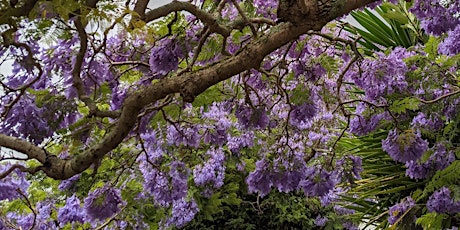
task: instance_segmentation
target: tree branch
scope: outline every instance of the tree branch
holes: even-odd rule
[[[23,172],[27,172],[33,174],[34,174],[40,170],[40,168],[36,167],[32,168],[28,168],[22,165],[16,164],[14,165],[13,165],[8,169],[0,174],[0,179],[2,179],[9,175],[11,173],[16,169],[18,169]]]
[[[183,11],[187,11],[195,16],[208,26],[211,31],[220,34],[225,37],[229,36],[231,31],[230,29],[220,26],[217,22],[216,18],[212,15],[200,9],[194,5],[188,2],[174,1],[170,3],[152,10],[146,13],[145,18],[145,22],[149,22],[156,19],[166,16],[172,12]]]

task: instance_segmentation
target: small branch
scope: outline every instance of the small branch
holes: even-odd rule
[[[425,104],[431,104],[439,101],[446,98],[460,93],[460,90],[456,90],[456,91],[451,92],[443,95],[437,98],[430,100],[426,100],[419,98],[415,97],[416,99]]]
[[[111,111],[103,111],[99,110],[94,102],[86,95],[85,91],[84,84],[80,76],[82,69],[82,67],[87,50],[88,46],[88,36],[82,23],[80,17],[77,17],[75,21],[75,26],[78,32],[80,39],[80,48],[76,57],[73,69],[72,70],[72,74],[73,86],[77,89],[78,98],[85,103],[88,107],[90,111],[88,116],[104,117],[108,117],[115,118],[119,117],[119,112]]]
[[[137,0],[134,8],[133,11],[137,13],[140,20],[141,18],[141,20],[145,19],[145,11],[149,2],[149,0]]]
[[[201,51],[203,46],[207,39],[210,35],[211,34],[209,29],[206,29],[205,33],[203,35],[200,39],[199,43],[195,50],[193,58],[187,69],[192,69],[193,66],[198,58],[199,55]],[[226,40],[224,37],[224,41]]]
[[[242,18],[246,24],[250,27],[254,37],[257,37],[257,32],[254,26],[248,19],[245,13],[241,8],[237,2],[235,1],[237,0],[231,0],[233,4],[237,9]]]
[[[107,226],[114,220],[115,220],[116,217],[122,213],[122,212],[126,207],[125,205],[119,212],[105,222],[100,226],[96,228],[95,229],[95,230],[99,230],[103,229]]]
[[[25,57],[27,61],[31,63],[31,66],[37,68],[39,72],[38,71],[38,76],[29,82],[16,89],[13,89],[9,87],[5,87],[9,90],[12,91],[19,91],[19,94],[11,101],[8,104],[4,105],[5,110],[2,112],[1,117],[4,118],[8,116],[9,112],[14,105],[15,104],[16,104],[25,93],[26,90],[36,82],[38,81],[43,73],[41,66],[33,56],[33,53],[31,48],[27,44],[20,42],[15,41],[11,41],[7,36],[6,33],[9,31],[6,31],[1,34],[3,41],[3,45],[7,47],[11,45],[16,47],[19,48],[24,48],[27,52],[27,56]],[[5,85],[2,83],[3,86],[7,86]]]
[[[114,66],[121,65],[142,65],[147,67],[151,67],[150,66],[148,63],[141,61],[122,61],[120,62],[110,62],[110,65]]]
[[[0,175],[0,179],[2,179],[6,177],[15,170],[18,169],[23,172],[28,172],[26,173],[34,174],[39,171],[40,171],[40,167],[28,168],[22,165],[18,164],[14,164],[8,169],[2,173]]]
[[[19,188],[15,190],[23,197],[26,202],[25,202],[30,210],[31,210],[34,216],[33,222],[31,228],[30,226],[29,230],[35,229],[34,228],[36,224],[36,221],[37,213],[35,209],[32,205],[30,201],[26,195],[19,189]]]
[[[149,22],[159,18],[164,17],[173,12],[182,11],[186,11],[192,14],[202,21],[202,22],[208,26],[211,31],[220,34],[225,37],[230,36],[231,31],[227,28],[220,26],[217,22],[216,18],[210,14],[198,8],[194,5],[189,2],[174,1],[170,3],[147,12],[145,18],[145,22]]]

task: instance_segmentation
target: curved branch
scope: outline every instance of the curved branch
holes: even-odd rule
[[[229,36],[231,31],[230,29],[220,26],[217,22],[216,18],[212,15],[200,9],[196,6],[188,2],[174,1],[170,3],[152,10],[146,13],[145,18],[145,22],[149,22],[162,17],[166,16],[172,12],[183,11],[187,11],[195,16],[208,26],[211,31],[218,33],[225,37]]]
[[[22,165],[16,164],[14,165],[13,165],[8,169],[0,174],[0,179],[2,179],[9,175],[11,173],[15,170],[18,169],[23,172],[27,172],[33,174],[34,174],[40,170],[40,168],[36,167],[32,168],[28,168]]]

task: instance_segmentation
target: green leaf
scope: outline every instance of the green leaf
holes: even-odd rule
[[[440,42],[439,38],[436,38],[432,36],[430,36],[428,41],[425,45],[425,47],[424,51],[427,53],[428,57],[434,60],[437,56],[438,52],[438,46]]]
[[[419,107],[420,101],[417,99],[413,97],[406,97],[405,99],[399,100],[394,101],[391,105],[390,108],[391,111],[396,113],[399,114],[406,112],[406,110],[410,110],[414,111],[418,109]]]
[[[433,212],[432,213],[428,213],[423,215],[416,220],[416,224],[422,226],[424,230],[434,230],[443,229],[443,222],[448,218],[447,214],[440,214]]]

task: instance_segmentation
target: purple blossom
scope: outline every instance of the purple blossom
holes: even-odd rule
[[[355,213],[355,210],[343,207],[344,206],[339,205],[335,205],[333,206],[335,213],[337,213],[339,215],[350,215]]]
[[[24,94],[18,102],[14,104],[5,120],[0,121],[0,132],[5,134],[23,138],[31,140],[34,144],[38,145],[47,137],[52,135],[53,131],[49,125],[47,120],[45,116],[44,117],[45,108],[40,108],[36,106],[35,101],[29,94]]]
[[[207,151],[209,158],[203,165],[197,165],[193,170],[194,181],[196,185],[204,187],[209,189],[213,189],[220,188],[224,184],[225,172],[225,167],[224,163],[225,157],[224,153],[221,148],[216,149],[212,148]],[[211,190],[207,190],[205,196],[211,195]]]
[[[76,222],[83,223],[86,214],[84,209],[80,206],[80,201],[76,195],[74,193],[74,195],[68,198],[67,198],[65,206],[59,209],[58,212],[58,220],[60,224],[60,228],[61,227],[68,223],[72,223]]]
[[[254,0],[254,4],[256,7],[256,12],[267,18],[274,20],[276,19],[276,15],[275,12],[278,6],[278,1],[274,1],[258,0]]]
[[[303,123],[312,118],[317,114],[317,109],[315,105],[311,103],[307,102],[304,103],[300,105],[293,105],[290,114],[289,121],[291,125],[295,126],[299,126]]]
[[[201,135],[198,134],[198,129],[195,127],[180,127],[172,125],[168,126],[167,134],[168,144],[170,145],[181,146],[181,145],[193,147],[198,147],[200,143]]]
[[[266,128],[269,122],[269,118],[268,118],[266,109],[263,107],[251,108],[250,106],[244,105],[238,107],[235,112],[235,115],[238,119],[240,124],[245,128],[251,128],[262,129]]]
[[[350,123],[350,132],[356,135],[365,135],[375,130],[378,126],[382,120],[387,120],[389,116],[387,112],[375,114],[367,115],[368,107],[365,103],[361,102],[356,106],[356,110],[355,115],[351,120]]]
[[[421,27],[428,33],[435,35],[441,35],[449,30],[453,30],[456,26],[460,24],[460,20],[458,16],[460,11],[460,3],[455,0],[416,0],[411,10],[417,17],[421,22]]]
[[[388,138],[382,141],[382,149],[388,153],[393,160],[404,163],[412,160],[416,160],[420,158],[422,154],[426,152],[428,148],[428,142],[422,139],[420,133],[412,130],[408,130],[404,132],[399,134],[396,129],[389,131]]]
[[[455,155],[452,151],[448,151],[445,146],[441,143],[437,143],[433,148],[434,153],[430,156],[429,160],[427,160],[431,162],[431,167],[434,172],[442,170],[448,167],[455,159]]]
[[[372,100],[376,100],[386,95],[398,92],[405,92],[408,88],[408,84],[405,75],[409,70],[403,60],[404,59],[414,54],[404,49],[405,48],[397,47],[387,56],[380,52],[376,52],[377,58],[375,59],[366,59],[362,62],[361,67],[362,72],[358,71],[350,71],[351,77],[355,84],[365,91],[366,97]]]
[[[359,230],[358,226],[355,224],[351,222],[347,221],[344,221],[346,222],[342,222],[344,223],[342,224],[345,229],[350,230]]]
[[[439,116],[433,114],[428,117],[427,116],[425,113],[421,112],[419,112],[413,119],[411,123],[411,126],[414,127],[418,127],[423,128],[434,131],[438,130],[443,126],[443,122]]]
[[[456,213],[460,212],[460,201],[454,201],[451,197],[451,192],[447,187],[443,187],[437,191],[434,192],[429,198],[427,202],[427,208],[429,212],[446,213]]]
[[[429,169],[425,163],[421,164],[416,161],[412,160],[409,161],[405,163],[407,169],[406,170],[406,175],[413,179],[423,179],[427,177],[429,172]]]
[[[23,194],[27,194],[27,190],[30,185],[30,183],[26,180],[25,175],[26,174],[22,172],[18,169],[15,169],[15,170],[4,178],[0,180],[0,201],[3,200],[11,200],[16,199],[20,197],[20,195],[17,190],[20,190]],[[0,165],[0,174],[8,170],[11,165],[7,164],[2,164],[4,165]]]
[[[54,206],[51,202],[47,201],[43,201],[36,204],[37,212],[36,221],[37,221],[36,225],[38,229],[42,230],[59,229],[51,217],[52,210],[56,209],[55,208]]]
[[[183,199],[173,201],[172,206],[172,215],[166,220],[165,227],[174,226],[178,227],[182,227],[186,224],[192,220],[199,211],[198,205],[194,199],[188,200],[185,198],[181,198]]]
[[[227,142],[227,136],[226,129],[222,129],[224,128],[217,126],[213,129],[208,129],[206,133],[204,135],[204,142],[216,145],[221,146]]]
[[[299,188],[303,189],[306,196],[322,196],[326,194],[335,187],[338,182],[337,175],[333,172],[329,172],[317,166],[318,167],[312,167],[308,168],[306,174],[306,178],[299,183]]]
[[[227,146],[233,154],[234,153],[239,153],[239,151],[243,148],[248,147],[252,147],[254,143],[254,133],[251,131],[249,131],[249,132],[241,134],[240,136],[232,136],[228,138]]]
[[[170,39],[164,39],[156,46],[152,49],[149,61],[151,71],[155,74],[156,73],[163,75],[167,74],[171,71],[178,69],[179,58],[183,58],[183,53],[182,49],[176,40]]]
[[[439,143],[432,147],[433,153],[426,162],[421,163],[421,162],[413,160],[406,162],[406,175],[413,179],[424,179],[432,175],[436,172],[444,169],[450,165],[455,159],[455,157],[452,151],[447,151],[446,147],[443,144]]]
[[[103,186],[105,187],[98,188],[88,194],[84,201],[84,208],[86,212],[88,217],[91,221],[100,220],[104,220],[112,216],[120,211],[120,206],[124,204],[123,199],[122,201],[120,190],[116,188],[112,187],[108,185]]]
[[[332,203],[333,202],[337,201],[339,199],[340,195],[346,192],[347,191],[340,187],[334,187],[333,189],[319,198],[322,206],[325,207]]]
[[[415,201],[410,197],[406,197],[399,203],[391,207],[390,206],[389,213],[388,222],[391,224],[393,224],[401,218],[405,213],[408,210],[415,206]]]
[[[450,55],[452,56],[460,53],[460,20],[459,23],[455,29],[448,32],[448,36],[440,43],[438,48],[439,52],[446,55]]]
[[[181,199],[187,195],[188,187],[187,182],[190,172],[190,171],[183,162],[175,161],[171,163],[171,168],[169,174],[171,178],[171,184],[172,188],[171,195],[173,200],[177,200]]]
[[[71,189],[80,178],[81,174],[77,174],[65,180],[62,180],[58,187],[61,190],[67,190]]]
[[[169,179],[165,173],[160,171],[156,169],[150,169],[146,167],[140,167],[143,174],[144,180],[143,186],[146,193],[153,195],[156,203],[164,207],[169,205],[173,201],[170,189],[170,184]]]
[[[345,179],[350,182],[361,179],[360,173],[363,171],[362,164],[362,160],[359,156],[347,155],[349,156],[345,156],[340,159],[336,161],[337,168],[338,178]]]
[[[30,213],[31,214],[19,214],[15,212],[10,212],[6,214],[6,218],[11,222],[16,224],[19,229],[30,229],[33,227],[34,219],[34,214]]]
[[[280,173],[278,168],[272,175],[272,180],[273,186],[277,188],[280,192],[288,193],[298,188],[300,182],[304,177],[305,179],[305,170],[299,169],[296,170],[292,169],[283,169]]]
[[[322,227],[325,226],[328,220],[328,218],[327,217],[323,217],[320,215],[318,215],[315,220],[314,222],[316,226]]]
[[[350,132],[352,133],[360,136],[365,135],[375,130],[379,124],[381,120],[385,119],[385,114],[381,113],[383,114],[377,114],[373,115],[369,118],[368,119],[360,115],[355,116],[351,119],[350,124]]]
[[[248,188],[249,192],[255,193],[256,191],[262,197],[266,195],[270,192],[272,184],[271,177],[270,163],[269,161],[265,159],[261,159],[256,162],[256,169],[247,176],[246,183],[248,184]]]

